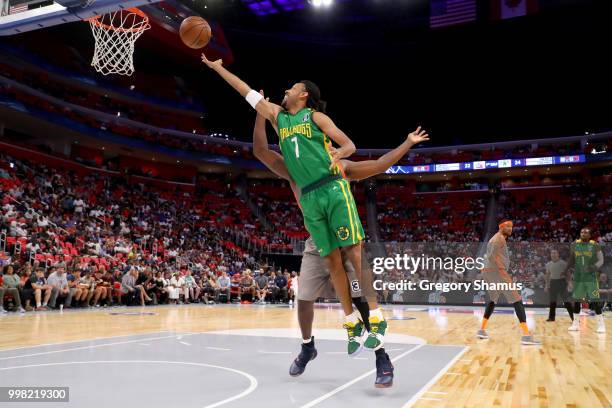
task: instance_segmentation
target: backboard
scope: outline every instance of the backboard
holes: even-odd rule
[[[0,0],[0,36],[13,35],[66,23],[85,20],[121,9],[134,8],[159,2],[161,0],[24,0]]]

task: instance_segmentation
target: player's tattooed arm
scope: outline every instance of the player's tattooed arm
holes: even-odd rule
[[[315,123],[323,132],[323,133],[329,137],[341,147],[337,149],[332,150],[332,162],[329,168],[333,168],[341,159],[346,158],[353,154],[356,150],[355,145],[347,135],[335,125],[333,121],[326,115],[320,112],[316,112],[312,114],[312,119]]]
[[[399,146],[383,155],[375,160],[369,160],[357,162],[346,160],[342,161],[346,177],[353,180],[361,180],[384,172],[390,167],[396,163],[415,145],[422,142],[429,141],[429,135],[419,126],[416,130],[408,134],[405,141]]]
[[[252,90],[248,84],[222,66],[224,62],[220,59],[213,61],[208,60],[204,53],[202,55],[202,59],[203,63],[216,72],[231,86],[238,92],[239,92],[241,96],[246,98],[248,93]],[[262,98],[255,107],[256,111],[272,123],[276,129],[276,120],[278,113],[283,109],[278,105],[274,104]]]
[[[255,156],[259,160],[274,173],[280,177],[285,179],[290,180],[290,176],[287,169],[282,156],[277,152],[269,149],[265,126],[266,124],[266,118],[258,113],[256,119],[253,134],[253,152]]]

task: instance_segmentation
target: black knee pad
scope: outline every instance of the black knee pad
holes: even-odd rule
[[[369,305],[367,301],[364,297],[354,297],[352,299],[353,303],[361,315],[363,321],[366,328],[366,330],[370,331],[369,317],[370,313]]]
[[[601,315],[603,310],[603,304],[600,302],[594,302],[593,304],[593,308],[595,311],[597,315]]]
[[[516,314],[518,318],[521,323],[525,323],[526,321],[526,314],[524,306],[522,302],[523,301],[519,301],[514,303],[513,304]]]
[[[574,304],[573,306],[572,302],[566,301],[565,303],[564,301],[564,306],[566,309],[572,321],[574,320]]]
[[[489,319],[490,317],[493,313],[495,307],[495,303],[492,301],[490,301],[487,305],[485,309],[484,316],[484,318]]]

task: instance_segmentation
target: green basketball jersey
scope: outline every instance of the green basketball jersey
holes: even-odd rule
[[[287,168],[292,178],[300,189],[331,175],[341,174],[338,166],[330,170],[331,158],[329,151],[331,141],[316,124],[312,118],[314,111],[309,108],[304,108],[294,115],[282,110],[277,117],[277,122],[279,138],[279,145]]]
[[[594,265],[597,261],[597,253],[600,251],[599,246],[595,241],[591,240],[588,242],[583,242],[578,240],[572,245],[571,250],[575,260],[575,274],[578,275],[586,274],[592,279],[593,274],[590,272],[589,267]]]

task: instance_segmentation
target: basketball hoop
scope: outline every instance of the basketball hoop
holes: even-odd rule
[[[91,65],[99,72],[105,75],[111,74],[132,75],[134,71],[133,58],[135,41],[141,36],[143,32],[151,27],[147,15],[138,9],[133,8],[119,10],[108,14],[88,19],[95,41],[95,49]]]

